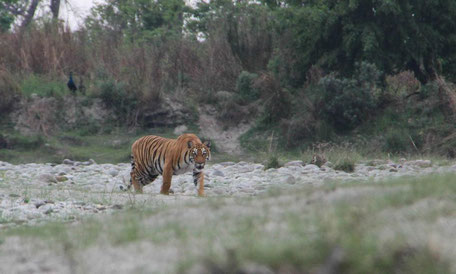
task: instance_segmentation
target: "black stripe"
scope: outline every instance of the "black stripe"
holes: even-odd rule
[[[186,151],[184,156],[184,160],[187,165],[189,164],[187,161],[187,159],[188,151]]]
[[[195,186],[197,185],[199,177],[200,177],[201,173],[202,172],[196,171],[194,169],[193,174],[193,179]]]

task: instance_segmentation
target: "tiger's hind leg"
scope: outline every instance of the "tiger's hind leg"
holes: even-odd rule
[[[140,177],[137,177],[134,171],[133,171],[129,174],[131,175],[130,180],[130,186],[129,184],[128,188],[131,188],[131,185],[133,185],[135,192],[139,193],[143,193],[142,186],[145,185],[141,182],[144,180]]]
[[[134,158],[135,157],[131,156],[131,165],[130,180],[130,184],[128,185],[128,189],[130,189],[132,185],[133,185],[135,192],[139,193],[143,193],[142,186],[145,185],[143,181],[145,181],[144,180],[140,174],[138,174],[135,164]]]

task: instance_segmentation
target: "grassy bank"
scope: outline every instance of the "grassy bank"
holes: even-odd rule
[[[138,204],[130,203],[130,209],[114,215],[83,220],[77,223],[67,224],[61,223],[35,227],[25,227],[1,231],[0,251],[5,252],[11,249],[12,239],[20,239],[27,249],[32,246],[47,246],[43,252],[63,252],[63,261],[72,261],[73,271],[100,271],[104,272],[124,270],[142,272],[150,271],[232,273],[254,269],[268,269],[276,272],[299,273],[449,273],[455,270],[454,230],[456,205],[452,198],[456,193],[454,175],[440,175],[421,178],[398,179],[384,182],[331,184],[316,188],[297,188],[292,191],[274,191],[259,197],[202,199],[183,201],[161,200],[157,195],[157,203]]]
[[[0,149],[0,161],[5,161],[16,164],[32,162],[43,163],[47,162],[56,163],[60,163],[66,158],[79,161],[86,161],[93,158],[97,163],[111,163],[130,162],[131,145],[135,140],[144,135],[153,134],[171,138],[175,137],[170,129],[157,129],[149,131],[129,131],[126,129],[115,129],[110,134],[82,135],[78,132],[72,132],[60,133],[54,136],[23,136],[18,133],[4,133],[5,138],[7,138],[10,146],[9,148]]]

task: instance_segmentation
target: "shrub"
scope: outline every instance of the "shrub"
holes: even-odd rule
[[[385,139],[384,149],[385,151],[393,153],[397,153],[406,152],[410,146],[410,138],[408,133],[403,130],[391,130],[386,134]]]
[[[70,92],[66,86],[66,81],[59,81],[51,80],[43,76],[29,75],[22,80],[21,85],[21,89],[22,93],[26,96],[30,96],[32,94],[36,94],[42,97],[62,97]]]
[[[279,81],[275,77],[270,74],[263,74],[255,80],[254,87],[260,90],[264,99],[264,110],[261,118],[260,119],[260,126],[268,126],[273,124],[277,124],[281,119],[285,119],[290,117],[291,113],[291,101],[290,94],[288,90],[281,88]]]
[[[45,141],[42,135],[22,136],[23,135],[13,134],[15,135],[6,136],[7,144],[7,149],[27,150],[36,149],[43,145]]]
[[[236,89],[238,94],[241,101],[242,102],[248,103],[258,99],[260,95],[259,90],[253,86],[254,80],[258,77],[256,74],[247,72],[248,71],[242,71],[239,75],[236,82]]]
[[[282,166],[280,162],[279,161],[278,157],[275,155],[271,155],[267,160],[267,161],[265,165],[265,170],[273,168],[280,168]]]
[[[421,85],[418,79],[416,79],[414,73],[411,71],[403,71],[399,73],[394,75],[390,75],[386,76],[386,88],[385,88],[387,99],[394,100],[400,99],[419,91]]]
[[[226,127],[230,127],[235,126],[237,125],[249,115],[249,112],[247,108],[246,110],[246,106],[242,106],[238,104],[235,100],[231,99],[226,99],[228,100],[223,101],[218,104],[219,110],[217,113],[217,117],[219,121],[221,121],[224,126]]]
[[[322,94],[322,116],[336,128],[340,131],[350,130],[361,124],[364,121],[376,110],[378,93],[377,83],[381,74],[374,66],[366,63],[361,63],[354,78],[350,79],[345,78],[339,79],[332,75],[327,76],[321,79],[319,83]]]
[[[14,80],[12,76],[9,72],[0,69],[0,99],[1,97],[0,104],[0,114],[6,113],[11,110],[11,109],[17,100],[19,96],[19,89],[17,84]]]
[[[355,162],[351,158],[345,157],[336,162],[334,168],[335,170],[339,170],[344,171],[350,173],[354,171],[355,169]]]
[[[131,122],[131,119],[133,119],[133,110],[137,107],[138,103],[137,99],[132,93],[127,91],[125,84],[121,82],[117,82],[113,80],[106,80],[101,83],[99,87],[99,96],[107,107],[113,109],[117,116],[118,121],[127,122]]]

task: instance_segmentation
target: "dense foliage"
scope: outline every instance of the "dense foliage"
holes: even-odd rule
[[[384,149],[392,152],[425,150],[435,137],[452,136],[451,120],[456,111],[455,91],[451,82],[456,74],[456,54],[452,49],[456,47],[456,2],[449,0],[361,1],[357,0],[263,1],[232,0],[196,1],[191,7],[182,0],[118,0],[97,4],[79,31],[71,31],[60,22],[41,17],[25,28],[10,28],[16,17],[10,6],[26,6],[27,0],[0,0],[0,69],[5,70],[3,84],[12,87],[27,87],[37,79],[53,79],[47,83],[64,82],[69,72],[73,71],[77,84],[84,82],[88,96],[100,98],[117,113],[118,124],[141,126],[142,113],[151,112],[166,98],[197,108],[199,104],[213,104],[218,111],[217,118],[229,128],[247,120],[256,125],[245,140],[252,141],[274,135],[285,147],[294,148],[310,142],[329,141],[355,133],[374,136]],[[47,86],[35,88],[45,96],[54,96]],[[9,88],[1,91],[13,93],[8,98],[15,98],[21,90]],[[444,129],[436,129],[436,120]],[[28,87],[22,94],[31,94]]]

